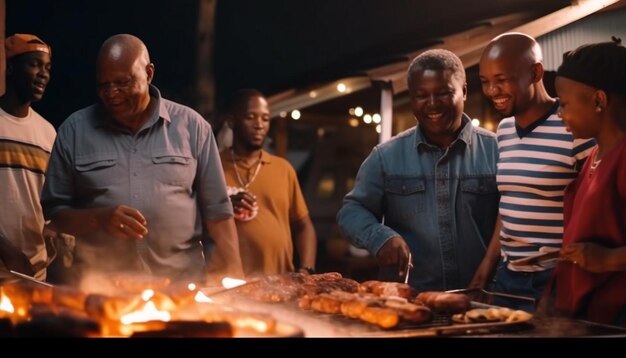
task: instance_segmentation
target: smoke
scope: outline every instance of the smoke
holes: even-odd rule
[[[303,331],[305,337],[317,337],[321,338],[338,337],[358,337],[360,333],[378,331],[377,327],[362,324],[361,322],[337,315],[327,315],[305,311],[297,307],[297,302],[267,303],[254,302],[248,298],[244,298],[232,295],[222,297],[216,296],[212,298],[218,303],[229,306],[239,311],[254,314],[269,314],[278,322]],[[207,290],[206,294],[210,297],[211,290]],[[281,333],[279,328],[277,333]]]

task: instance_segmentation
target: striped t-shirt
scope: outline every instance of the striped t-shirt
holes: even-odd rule
[[[27,117],[21,118],[13,116],[0,108],[0,235],[25,254],[36,269],[35,278],[45,281],[46,275],[45,267],[48,259],[42,232],[44,225],[44,219],[40,202],[40,195],[49,158],[56,135],[54,127],[30,107]],[[0,259],[0,278],[8,276],[7,269]]]
[[[501,197],[499,211],[501,215],[503,226],[500,233],[502,254],[507,262],[512,260],[540,254],[541,247],[557,249],[561,247],[563,231],[563,195],[565,186],[575,179],[583,161],[589,154],[596,142],[588,139],[582,140],[573,138],[557,115],[558,101],[546,117],[525,128],[516,128],[514,117],[505,118],[500,122],[496,134],[500,153],[497,168],[497,182]],[[550,263],[546,262],[541,265],[525,266],[508,265],[509,269],[516,271],[540,271],[553,267],[555,262]]]

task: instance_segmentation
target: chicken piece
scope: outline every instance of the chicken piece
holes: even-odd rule
[[[363,312],[359,318],[364,321],[370,323],[377,325],[383,328],[391,328],[397,326],[400,320],[398,313],[394,310],[389,308],[366,307]]]
[[[372,294],[367,294],[358,293],[352,294],[354,299],[343,302],[341,307],[341,311],[344,316],[351,318],[359,318],[367,307],[383,307],[383,301],[378,297]]]
[[[341,312],[341,308],[342,302],[338,298],[327,293],[323,293],[314,297],[311,302],[311,309],[317,312],[333,314],[337,314]]]
[[[522,322],[530,320],[533,316],[532,314],[522,310],[514,310],[505,320],[505,322]]]
[[[412,288],[408,284],[393,282],[386,282],[380,281],[373,280],[369,281],[366,281],[360,284],[358,291],[364,293],[370,293],[374,294],[378,296],[396,296],[405,298],[409,298],[413,296],[414,292]]]
[[[314,282],[307,282],[301,286],[302,290],[307,293],[305,294],[314,295],[323,293],[327,293],[338,290],[353,293],[358,291],[359,283],[353,280],[344,278],[340,278],[335,280],[321,280]]]
[[[299,308],[306,310],[310,310],[311,308],[312,297],[307,294],[305,294],[299,299],[298,304]]]
[[[400,316],[404,320],[419,324],[429,322],[432,318],[432,311],[428,307],[421,305],[410,303],[405,300],[401,300],[394,297],[391,299],[387,299],[385,302],[385,307],[390,308],[396,311]]]

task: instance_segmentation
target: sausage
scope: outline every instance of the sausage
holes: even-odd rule
[[[417,302],[421,302],[436,312],[457,313],[464,312],[471,308],[471,301],[469,297],[465,295],[456,293],[449,293],[437,291],[429,291],[418,294],[415,300]]]

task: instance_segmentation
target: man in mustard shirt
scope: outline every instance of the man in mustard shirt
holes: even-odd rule
[[[236,92],[225,104],[225,117],[227,125],[233,130],[233,146],[220,152],[224,173],[235,215],[243,266],[246,276],[257,274],[274,274],[294,271],[294,244],[299,260],[299,271],[313,273],[315,265],[317,238],[294,168],[284,159],[270,154],[262,148],[270,127],[270,115],[269,106],[263,94],[256,90],[247,89]]]

